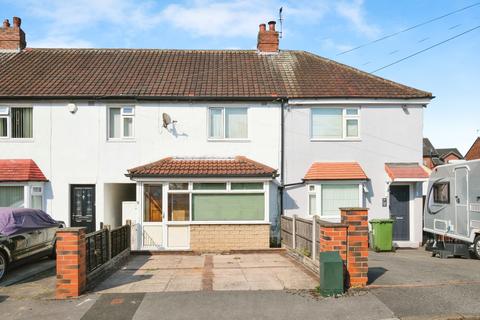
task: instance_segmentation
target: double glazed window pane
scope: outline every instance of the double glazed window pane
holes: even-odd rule
[[[1,118],[0,119],[0,137],[8,137],[7,125],[8,119],[5,117]]]
[[[242,139],[248,137],[248,123],[247,108],[209,108],[210,115],[209,124],[209,137],[217,139]]]
[[[194,183],[193,186],[193,190],[226,190],[226,183]]]
[[[11,138],[32,138],[33,136],[32,112],[32,108],[11,108],[11,119],[12,133]]]
[[[312,138],[320,138],[329,139],[342,138],[343,134],[342,121],[343,117],[341,108],[323,108],[319,109],[312,109]]]
[[[220,139],[224,137],[224,133],[223,114],[223,109],[221,108],[211,108],[210,111],[210,138],[215,138]]]
[[[162,222],[162,185],[146,185],[144,193],[145,199],[144,222]]]
[[[315,215],[317,214],[316,203],[317,199],[315,194],[310,194],[309,197],[309,214],[311,215]]]
[[[187,193],[170,193],[168,196],[168,217],[169,221],[189,221],[189,209],[190,211],[189,199],[190,195]]]
[[[225,119],[226,123],[225,124],[226,138],[234,139],[247,138],[247,109],[243,108],[225,108]]]
[[[347,119],[346,122],[346,136],[349,137],[358,137],[358,120],[356,119]]]
[[[119,108],[110,108],[109,111],[109,126],[110,124],[109,133],[109,138],[121,138],[121,109]]]
[[[24,207],[24,187],[22,186],[0,186],[0,207],[14,207],[18,208],[20,207]]]
[[[322,187],[322,216],[339,216],[340,212],[339,208],[348,207],[359,207],[359,190],[358,185],[328,185],[324,184]]]
[[[254,220],[264,220],[265,200],[263,194],[192,194],[192,221],[231,221]]]
[[[124,137],[133,137],[133,118],[129,117],[127,117],[123,119],[124,131]]]

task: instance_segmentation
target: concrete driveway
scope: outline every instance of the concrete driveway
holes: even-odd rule
[[[253,253],[249,254],[234,254],[224,255],[220,254],[186,255],[173,254],[169,255],[133,256],[125,266],[96,287],[95,291],[103,293],[198,291],[228,291],[261,290],[306,289],[314,289],[318,284],[318,277],[281,253]]]
[[[421,248],[417,250],[399,250],[394,253],[380,253],[370,252],[369,261],[369,283],[370,292],[389,308],[398,318],[419,317],[432,318],[439,315],[448,316],[440,319],[463,319],[469,316],[474,316],[474,319],[480,319],[480,260],[451,258],[447,259],[432,258],[430,253]]]

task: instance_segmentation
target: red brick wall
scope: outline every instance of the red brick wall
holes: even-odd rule
[[[348,225],[347,232],[347,268],[349,276],[349,287],[362,287],[366,286],[368,278],[367,274],[368,272],[368,210],[361,208],[351,208],[346,209],[341,209],[341,222]]]
[[[13,25],[10,25],[9,21],[5,20],[0,30],[0,50],[22,50],[26,47],[25,34],[21,28],[21,21],[18,17],[14,17],[13,21]]]
[[[333,251],[339,251],[340,255],[345,262],[347,273],[347,286],[355,288],[366,286],[368,278],[367,276],[368,270],[368,210],[361,208],[354,208],[350,209],[341,209],[341,223],[329,223],[321,222],[320,227],[320,252]]]
[[[339,251],[341,257],[345,262],[347,255],[347,242],[346,238],[347,234],[347,226],[340,224],[335,224],[321,223],[320,228],[320,252],[335,251]]]
[[[85,288],[86,284],[86,257],[85,228],[65,228],[57,231],[57,239],[56,246],[57,260],[56,299],[66,299],[80,296]]]

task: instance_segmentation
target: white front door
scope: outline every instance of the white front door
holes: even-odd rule
[[[166,205],[164,200],[165,186],[162,184],[144,184],[143,187],[142,226],[142,249],[149,250],[158,250],[166,248],[166,226],[165,222],[166,218],[165,209]]]

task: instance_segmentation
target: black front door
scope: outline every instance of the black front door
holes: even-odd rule
[[[70,194],[71,198],[71,227],[87,227],[87,233],[95,231],[95,185],[72,185]]]
[[[409,227],[409,202],[410,198],[409,185],[399,185],[397,186],[390,186],[390,217],[394,220],[393,227],[393,240],[402,241],[406,241],[410,240]]]

